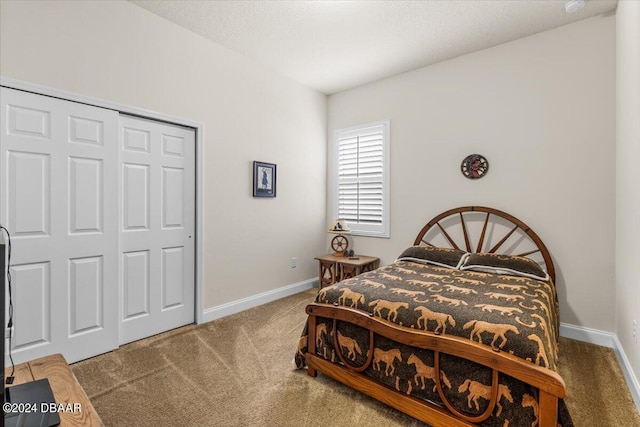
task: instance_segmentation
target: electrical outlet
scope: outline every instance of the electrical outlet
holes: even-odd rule
[[[637,321],[635,320],[633,320],[633,334],[634,342],[637,343],[638,343],[637,330]]]
[[[294,257],[292,258],[291,259],[291,268],[296,268],[297,266],[297,259],[298,258]]]

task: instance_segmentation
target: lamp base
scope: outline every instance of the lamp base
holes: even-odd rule
[[[334,256],[344,256],[344,252],[348,249],[349,245],[348,239],[342,234],[338,234],[332,239],[331,243],[331,247],[334,252]]]

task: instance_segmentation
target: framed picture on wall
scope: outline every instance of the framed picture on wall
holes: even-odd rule
[[[254,161],[253,164],[253,197],[276,197],[276,164]]]

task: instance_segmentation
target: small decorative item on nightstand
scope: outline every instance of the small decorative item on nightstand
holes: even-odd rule
[[[341,219],[337,219],[328,230],[329,233],[338,234],[331,240],[331,247],[334,252],[333,256],[344,256],[347,251],[349,244],[347,237],[343,234],[350,234],[351,230],[347,226],[345,221]]]

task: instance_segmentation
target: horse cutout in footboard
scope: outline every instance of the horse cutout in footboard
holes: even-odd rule
[[[498,373],[504,373],[539,389],[539,403],[529,394],[522,406],[534,408],[535,416],[541,427],[557,427],[558,399],[565,397],[565,385],[561,377],[555,372],[479,343],[462,338],[406,328],[355,309],[324,304],[311,304],[306,307],[309,318],[309,345],[305,358],[309,375],[314,376],[320,372],[435,427],[456,425],[469,426],[485,421],[495,412],[499,416],[502,410],[502,401],[513,402],[509,389],[498,382]],[[376,347],[376,336],[381,336],[406,345],[434,352],[435,366],[428,366],[413,354],[408,357],[407,363],[415,367],[417,372],[412,381],[423,389],[432,384],[433,389],[437,390],[445,408],[398,391],[376,381],[361,372],[369,368],[393,375],[396,362],[403,357],[398,350],[381,350]],[[362,366],[355,366],[349,357],[340,356],[342,364],[333,363],[316,354],[316,332],[324,330],[324,326],[317,328],[319,318],[330,319],[335,326],[340,322],[346,322],[370,331],[370,356]],[[446,396],[445,389],[450,390],[452,385],[445,373],[440,368],[440,357],[446,354],[469,360],[492,369],[492,385],[487,385],[468,379],[458,388],[458,392],[466,394],[469,409],[479,409],[478,399],[489,400],[487,408],[482,414],[474,416],[453,405]],[[338,346],[343,348],[347,353],[365,351],[338,331]]]

